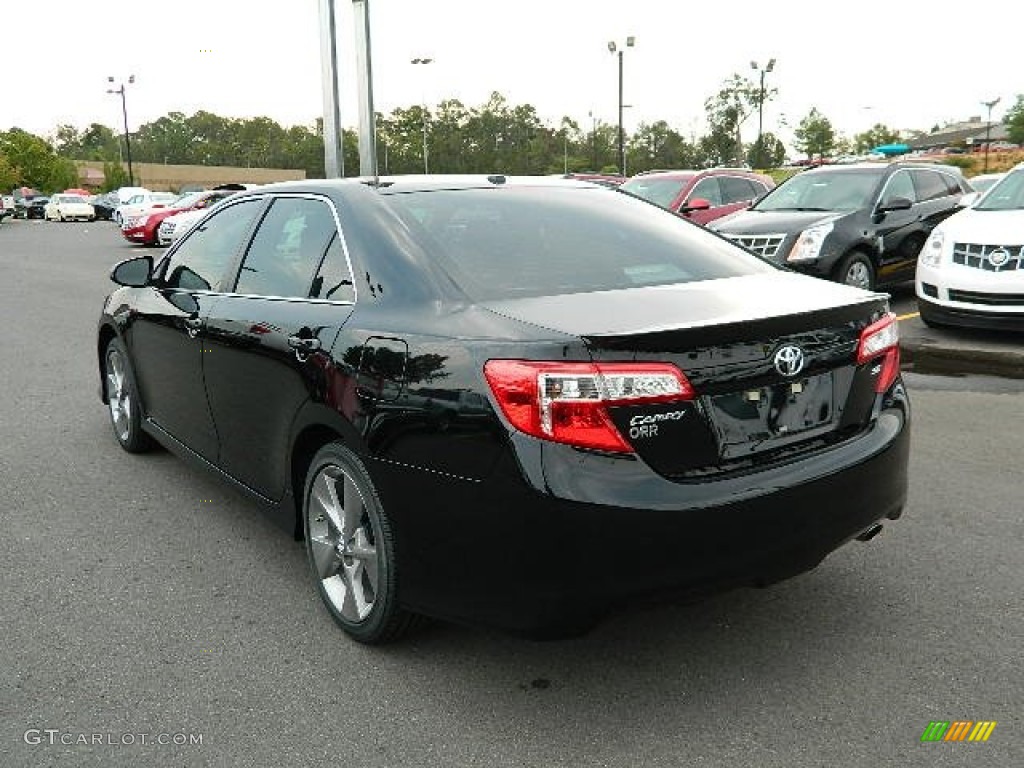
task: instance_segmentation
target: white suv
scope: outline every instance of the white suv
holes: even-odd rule
[[[959,325],[973,327],[1024,330],[1024,162],[991,187],[973,206],[952,216],[937,226],[920,252],[916,274],[916,292],[921,319],[928,325]]]

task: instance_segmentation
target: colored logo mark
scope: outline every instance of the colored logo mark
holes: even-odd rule
[[[919,739],[923,742],[937,742],[941,741],[954,742],[982,742],[987,741],[997,724],[997,721],[930,721]]]

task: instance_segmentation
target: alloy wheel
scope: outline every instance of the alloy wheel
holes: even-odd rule
[[[115,432],[122,442],[127,442],[130,436],[131,418],[134,410],[131,391],[127,378],[127,374],[125,362],[118,350],[112,348],[108,350],[106,371],[107,385],[107,394],[110,413]]]
[[[361,490],[351,476],[336,464],[328,464],[320,469],[312,484],[307,505],[307,529],[314,569],[321,582],[324,596],[343,619],[354,624],[366,621],[377,601],[380,565],[373,523]]]

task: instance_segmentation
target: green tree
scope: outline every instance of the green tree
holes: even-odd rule
[[[6,155],[0,150],[0,190],[8,191],[14,188],[19,182],[20,178],[20,174],[17,168],[12,165]]]
[[[815,108],[812,108],[810,112],[802,119],[799,125],[794,131],[794,144],[799,151],[806,154],[808,158],[822,158],[833,152],[836,144],[836,135],[830,121]]]
[[[868,152],[878,146],[899,142],[901,139],[900,132],[880,123],[875,125],[867,131],[854,135],[853,140],[853,150],[860,154]]]
[[[1017,95],[1015,104],[1008,110],[1004,117],[1004,122],[1007,127],[1009,141],[1018,144],[1024,144],[1024,95]]]
[[[18,183],[47,192],[59,190],[78,185],[78,170],[72,161],[57,155],[52,145],[44,139],[17,128],[0,134],[0,153],[6,156],[9,165],[18,171]]]
[[[740,163],[744,155],[740,129],[745,121],[764,104],[775,98],[778,93],[776,88],[765,89],[763,94],[758,83],[735,73],[724,81],[719,91],[705,102],[706,119],[716,138],[714,142],[716,153],[722,153],[723,149],[721,138],[729,134],[733,139],[731,150],[726,158],[720,158],[724,163]]]
[[[786,149],[781,140],[771,132],[764,132],[762,136],[762,143],[761,158],[758,157],[758,150],[756,142],[752,143],[747,149],[747,162],[753,168],[773,168],[782,165],[786,156]]]
[[[627,157],[629,172],[634,173],[646,170],[659,169],[684,168],[692,167],[696,158],[695,148],[686,141],[681,134],[674,130],[664,120],[649,124],[641,124],[630,139]]]
[[[129,184],[129,176],[124,166],[118,161],[108,160],[103,163],[104,182],[100,191],[107,192],[112,191]]]

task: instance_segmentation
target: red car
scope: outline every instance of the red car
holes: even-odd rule
[[[753,202],[775,186],[773,178],[740,169],[717,168],[702,170],[649,171],[636,175],[621,185],[620,189],[649,201],[702,225],[731,213],[749,207]]]
[[[170,216],[187,211],[204,209],[212,206],[221,200],[244,188],[240,185],[227,185],[208,191],[196,192],[179,199],[172,207],[153,209],[127,222],[128,226],[122,228],[122,234],[129,241],[144,245],[154,246],[158,244],[157,234],[160,223]]]

